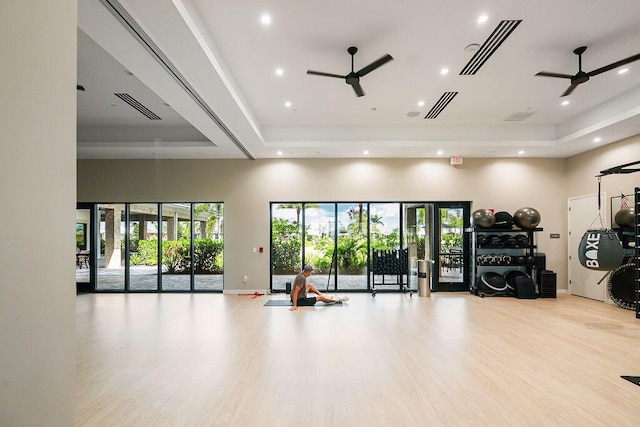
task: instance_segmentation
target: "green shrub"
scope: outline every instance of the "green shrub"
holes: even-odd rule
[[[162,241],[162,263],[167,268],[167,272],[172,274],[184,272],[187,272],[190,266],[190,259],[189,254],[190,248],[189,241],[185,239],[181,239],[177,241]]]
[[[129,259],[130,265],[142,265],[143,263],[143,258],[137,253],[131,253]]]
[[[194,240],[194,270],[196,274],[211,273],[222,273],[222,260],[223,248],[224,246],[222,241],[216,241],[206,238]]]
[[[194,270],[196,274],[202,274],[223,273],[223,251],[224,245],[222,241],[204,238],[194,240]],[[162,262],[169,273],[190,273],[191,258],[190,257],[190,241],[187,239],[182,239],[175,241],[162,241]],[[145,240],[137,240],[137,252],[130,253],[130,265],[139,265],[156,266],[158,262],[158,242],[157,238]]]
[[[140,240],[138,243],[138,255],[140,256],[141,260],[140,264],[151,266],[157,265],[158,251],[158,239],[150,239],[148,240]]]

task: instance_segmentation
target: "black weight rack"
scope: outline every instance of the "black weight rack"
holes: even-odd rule
[[[635,262],[635,304],[636,318],[640,320],[640,187],[636,187],[634,193],[635,193],[634,202],[634,212],[635,222],[634,226],[635,242],[635,252],[634,256]]]
[[[398,249],[394,250],[374,250],[372,256],[372,265],[373,279],[371,289],[372,296],[376,296],[376,286],[386,286],[384,285],[398,286],[399,290],[403,292],[409,291],[412,296],[412,291],[408,286],[408,249]],[[385,282],[388,277],[392,277],[396,280],[389,282]]]

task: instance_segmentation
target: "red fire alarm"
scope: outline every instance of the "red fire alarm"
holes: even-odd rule
[[[462,165],[463,163],[463,157],[461,156],[453,156],[451,157],[450,158],[450,165],[455,165],[453,166]]]
[[[263,253],[264,252],[264,248],[263,247],[259,247],[259,253]]]

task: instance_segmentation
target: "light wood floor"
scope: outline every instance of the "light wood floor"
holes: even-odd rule
[[[77,424],[81,426],[363,426],[640,426],[640,387],[619,377],[623,375],[640,376],[640,323],[632,311],[577,297],[559,295],[558,299],[519,300],[511,298],[481,298],[465,293],[444,293],[425,298],[400,294],[354,294],[344,307],[306,307],[290,313],[287,307],[264,307],[269,296],[257,297],[214,294],[106,294],[78,295],[77,314],[78,335]]]

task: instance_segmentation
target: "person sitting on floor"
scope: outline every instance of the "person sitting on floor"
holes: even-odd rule
[[[316,287],[309,283],[307,283],[307,278],[311,275],[314,270],[312,266],[307,264],[303,268],[302,272],[297,275],[294,281],[290,296],[293,306],[289,310],[297,310],[297,306],[311,306],[315,305],[317,301],[328,303],[345,302],[349,300],[347,296],[341,297],[328,297],[321,294]],[[310,292],[318,295],[315,297],[309,297],[306,295]]]

